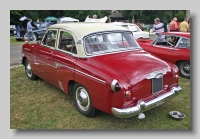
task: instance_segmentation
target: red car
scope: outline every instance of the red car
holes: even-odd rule
[[[146,51],[162,59],[172,63],[178,66],[181,77],[182,76],[186,78],[190,78],[190,33],[180,32],[164,32],[166,33],[162,33],[156,40],[137,40],[138,44]]]
[[[178,68],[173,64],[161,60],[142,50],[134,38],[132,32],[125,28],[120,26],[102,23],[80,23],[66,23],[51,25],[46,31],[42,40],[35,44],[30,43],[22,45],[22,63],[25,67],[26,76],[33,81],[39,77],[64,91],[66,93],[72,95],[77,110],[84,116],[91,117],[95,115],[100,110],[107,113],[112,114],[120,118],[126,118],[138,115],[141,119],[141,114],[146,111],[161,104],[182,90],[178,83],[179,81],[179,77]]]

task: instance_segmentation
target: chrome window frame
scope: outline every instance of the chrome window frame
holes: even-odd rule
[[[178,36],[171,34],[160,34],[159,37],[158,37],[152,42],[152,46],[156,47],[169,48],[175,48],[173,49],[177,48],[178,45],[180,41],[183,37],[182,36]],[[179,39],[176,45],[173,47],[160,45],[156,45],[156,44],[158,40],[161,36],[162,35],[168,36],[179,37]]]
[[[66,29],[61,29],[60,27],[58,37],[59,38],[58,41],[56,48],[57,51],[70,55],[74,57],[79,57],[77,43],[76,44],[77,40],[76,41],[75,37],[74,33],[73,33],[70,31]],[[60,32],[63,31],[64,31],[72,35],[72,36],[74,40],[74,44],[76,48],[77,52],[77,54],[66,51],[59,48],[58,47],[58,46],[60,42],[59,43],[60,36]]]
[[[186,48],[186,47],[178,47],[179,42],[180,43],[181,39],[185,38],[190,40],[190,38],[187,37],[183,37],[184,36],[180,37],[179,41],[178,42],[176,46],[176,48]],[[189,47],[189,49],[191,48]],[[188,49],[188,48],[187,49]]]
[[[60,30],[56,29],[47,29],[45,32],[45,33],[42,38],[41,42],[41,46],[54,50],[56,49],[58,41],[58,31]],[[43,44],[43,42],[45,38],[45,37],[49,30],[56,30],[57,32],[56,37],[55,46],[53,47],[46,45]]]

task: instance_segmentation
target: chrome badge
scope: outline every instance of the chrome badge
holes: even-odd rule
[[[163,77],[163,74],[159,73],[161,74],[158,74],[154,77],[158,79],[159,79]]]

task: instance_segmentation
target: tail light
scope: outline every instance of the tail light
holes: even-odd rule
[[[119,92],[117,91],[121,90],[121,87],[119,83],[116,79],[114,79],[111,84],[111,90],[115,92]]]

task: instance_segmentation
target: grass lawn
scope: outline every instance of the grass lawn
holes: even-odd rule
[[[18,45],[25,44],[25,42],[23,40],[19,41],[18,41],[13,37],[15,36],[10,36],[10,45]],[[32,43],[34,43],[38,42],[36,41],[34,42]]]
[[[23,41],[18,41],[13,37],[15,36],[10,36],[10,45],[17,45],[24,44],[26,43],[22,40]]]
[[[190,79],[180,78],[180,84],[183,89],[180,94],[169,101],[165,103],[160,106],[145,112],[146,118],[141,120],[137,119],[137,116],[131,118],[125,119],[121,119],[111,115],[101,112],[95,117],[91,118],[87,118],[83,116],[76,110],[72,97],[65,94],[60,90],[47,82],[40,79],[35,81],[32,81],[27,78],[24,71],[24,66],[21,67],[10,69],[10,128],[13,129],[127,129],[169,129],[183,129],[187,130],[190,125]],[[168,113],[173,110],[177,110],[185,114],[185,118],[181,120],[176,120],[171,118]]]

